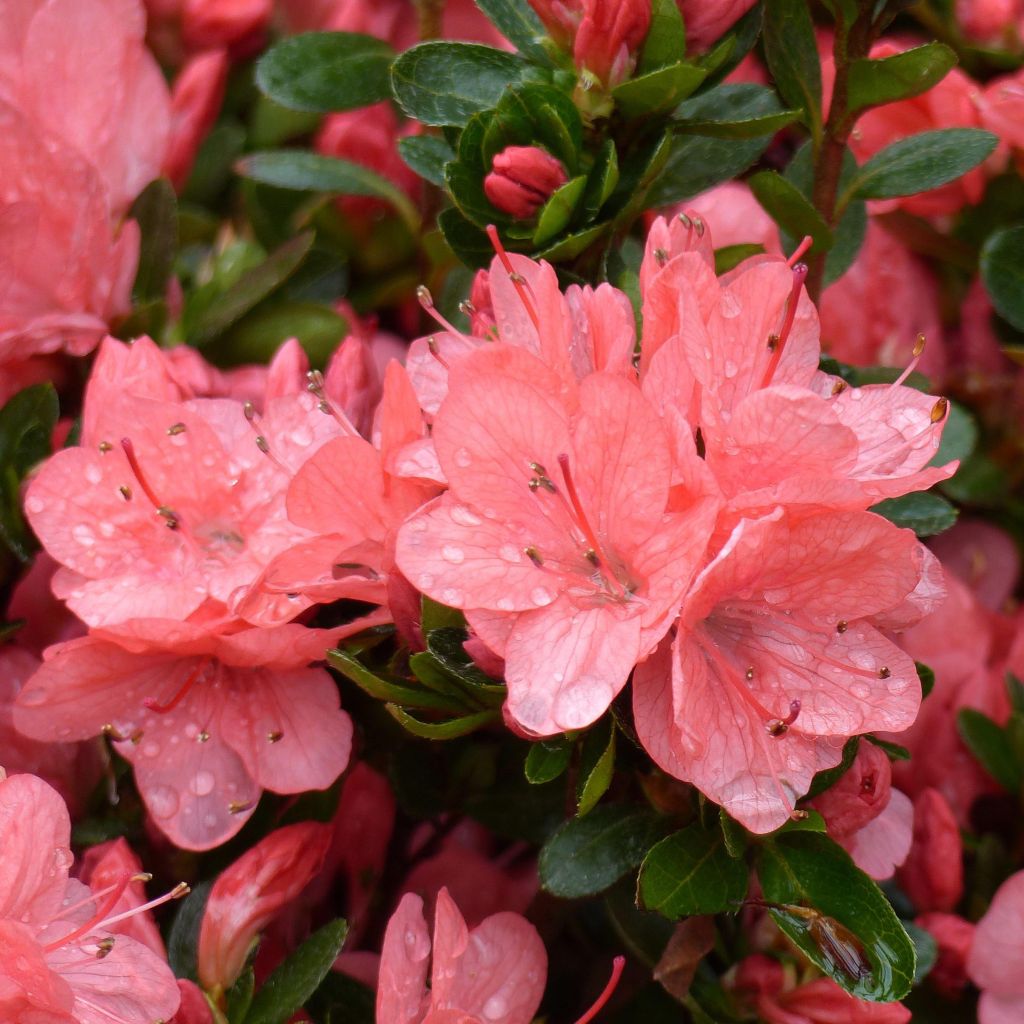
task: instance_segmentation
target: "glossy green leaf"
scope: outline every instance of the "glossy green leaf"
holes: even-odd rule
[[[246,968],[227,992],[227,1020],[231,1022],[244,1022],[251,1007],[255,988],[255,979],[253,967],[251,965]]]
[[[885,1002],[902,999],[911,988],[916,966],[915,949],[893,909],[877,885],[854,864],[847,852],[824,834],[804,831],[780,835],[761,847],[758,863],[758,874],[766,901],[781,906],[770,911],[777,924],[822,971],[857,998]]]
[[[786,110],[778,112],[729,121],[707,120],[674,120],[674,126],[677,132],[724,139],[753,139],[774,134],[799,118],[800,111]]]
[[[810,799],[824,792],[837,782],[853,763],[859,748],[860,736],[854,736],[847,740],[844,746],[840,763],[832,768],[816,772],[805,798]]]
[[[980,270],[983,282],[994,307],[999,314],[1018,330],[1024,330],[1024,224],[999,229],[987,239],[981,251]]]
[[[533,237],[533,244],[538,247],[545,245],[562,232],[568,225],[583,194],[587,181],[586,177],[581,176],[567,182],[553,193],[538,213],[537,224]]]
[[[373,36],[346,32],[312,32],[285,38],[268,50],[257,64],[255,78],[258,88],[277,103],[290,109],[322,113],[354,109],[378,102],[390,96],[389,69],[395,53],[387,43]]]
[[[405,707],[444,711],[457,714],[464,710],[464,704],[459,700],[439,694],[433,691],[399,684],[383,679],[369,670],[350,652],[343,650],[331,650],[327,652],[327,661],[346,677],[375,699],[400,704]]]
[[[957,63],[956,54],[951,48],[940,42],[932,42],[880,59],[861,59],[853,61],[848,69],[847,90],[847,105],[851,112],[864,110],[868,108],[907,99],[922,94],[938,83]]]
[[[524,773],[527,781],[534,785],[540,785],[551,781],[561,776],[567,769],[572,757],[573,743],[565,737],[557,737],[539,741],[532,744],[524,764]]]
[[[527,0],[476,0],[476,4],[499,30],[504,37],[514,44],[519,51],[534,60],[544,64],[550,64],[550,59],[541,41],[547,34],[542,22]]]
[[[742,857],[749,846],[750,836],[746,829],[727,813],[723,808],[719,808],[719,822],[726,850],[731,857],[738,858]]]
[[[269,363],[275,353],[284,342],[293,337],[299,341],[314,367],[322,368],[348,332],[348,322],[330,306],[323,303],[284,301],[278,295],[271,303],[252,312],[231,328],[219,339],[210,357],[218,366],[233,366],[256,363]]]
[[[998,137],[990,132],[974,128],[952,128],[919,133],[890,144],[861,166],[845,194],[860,199],[880,199],[912,195],[944,185],[960,177],[978,165],[991,154],[998,142]]]
[[[871,734],[866,734],[864,738],[873,745],[878,747],[884,751],[891,761],[909,761],[912,755],[907,748],[898,744],[884,740]]]
[[[381,199],[392,205],[414,231],[418,227],[419,216],[407,195],[389,180],[360,164],[346,160],[297,149],[280,149],[249,154],[237,162],[236,167],[240,175],[265,184],[289,190],[320,192],[344,195],[368,196]]]
[[[714,250],[715,266],[715,273],[719,276],[732,270],[742,262],[752,256],[765,253],[764,245],[756,243],[750,243],[723,247]]]
[[[190,893],[179,903],[167,937],[167,957],[169,965],[177,977],[198,981],[197,966],[197,953],[200,927],[212,884],[211,880],[193,886]]]
[[[810,235],[814,240],[811,252],[826,252],[832,248],[834,241],[833,235],[821,216],[811,203],[795,185],[774,171],[762,171],[752,176],[748,183],[759,203],[788,235],[796,239]]]
[[[216,339],[260,302],[280,287],[299,266],[310,249],[313,241],[313,233],[304,233],[284,244],[258,265],[246,272],[232,285],[218,295],[193,318],[186,317],[186,330],[188,341],[196,347],[203,347]]]
[[[159,300],[164,297],[178,247],[177,199],[173,188],[167,179],[159,178],[150,183],[137,197],[130,208],[129,216],[138,223],[141,235],[138,264],[132,295],[136,301]]]
[[[1005,730],[985,714],[972,708],[964,708],[957,713],[957,729],[965,744],[988,774],[1006,790],[1011,793],[1019,793],[1022,783],[1022,767],[1014,754],[1009,736]]]
[[[663,820],[652,812],[629,805],[613,804],[595,808],[587,817],[569,819],[544,845],[538,863],[541,885],[547,891],[564,899],[575,899],[596,894],[606,889],[640,863],[650,846],[659,839],[663,828]]]
[[[1007,672],[1005,679],[1006,688],[1012,710],[1016,712],[1024,713],[1024,683],[1012,672]]]
[[[537,258],[551,261],[570,260],[579,255],[591,245],[598,241],[608,230],[608,225],[600,224],[566,236],[537,254]]]
[[[921,684],[922,692],[922,699],[927,698],[934,688],[935,682],[935,673],[929,666],[920,662],[915,662],[915,667]]]
[[[644,906],[671,918],[734,911],[747,894],[748,868],[744,861],[729,854],[720,828],[706,830],[698,824],[693,824],[661,841],[648,852],[641,866],[638,885],[639,899]]]
[[[486,233],[470,221],[455,207],[442,211],[438,217],[438,225],[446,242],[456,256],[470,269],[480,269],[488,267],[495,251]]]
[[[385,704],[386,710],[405,730],[418,737],[433,740],[446,740],[455,739],[469,734],[484,726],[500,720],[500,710],[487,710],[440,722],[426,722],[414,716],[395,704]]]
[[[422,595],[420,600],[421,610],[421,628],[424,636],[428,637],[433,631],[441,629],[454,629],[464,632],[465,628],[465,618],[461,610],[449,607],[433,600],[426,595]]]
[[[816,137],[820,129],[822,114],[822,88],[820,64],[814,29],[809,7],[805,0],[765,0],[764,11],[763,45],[767,62],[778,91],[791,108],[802,108],[804,121]]]
[[[455,153],[446,141],[441,137],[424,135],[406,137],[399,140],[398,145],[399,154],[409,167],[430,183],[443,188],[445,183],[444,170],[446,164],[455,158]]]
[[[577,785],[577,815],[581,817],[591,812],[608,789],[614,776],[616,745],[616,730],[610,715],[587,732],[582,742]]]
[[[634,118],[669,110],[691,95],[707,76],[707,70],[694,64],[678,62],[629,80],[615,87],[612,92],[617,108],[625,117]]]
[[[613,140],[608,139],[598,153],[589,175],[581,206],[581,213],[584,223],[588,223],[596,217],[603,206],[614,192],[619,180],[619,171],[617,153]]]
[[[651,0],[651,10],[650,25],[637,66],[637,74],[642,75],[685,59],[686,55],[686,33],[678,3],[674,0]]]
[[[938,494],[927,492],[916,492],[881,501],[869,510],[882,516],[898,526],[911,529],[920,537],[930,537],[945,531],[955,524],[958,514],[956,508]]]
[[[324,926],[315,932],[282,963],[275,969],[255,995],[244,1024],[285,1024],[313,995],[329,971],[342,949],[348,930],[345,920],[338,919]]]
[[[419,44],[401,54],[392,66],[392,87],[395,98],[406,113],[425,124],[463,126],[473,114],[494,107],[506,86],[523,83],[534,73],[530,65],[515,55],[478,44],[435,41]]]

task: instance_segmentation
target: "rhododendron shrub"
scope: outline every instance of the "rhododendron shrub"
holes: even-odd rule
[[[0,969],[0,1020],[26,1024],[588,1024],[596,1019],[786,1024],[901,1024],[909,1020],[1008,1024],[1023,1017],[1024,647],[1020,570],[1024,528],[1024,156],[1021,13],[1018,2],[690,0],[0,0]]]

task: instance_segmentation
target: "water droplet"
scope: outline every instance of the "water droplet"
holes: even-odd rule
[[[424,573],[419,576],[418,579],[417,584],[420,589],[425,591],[432,587],[435,581],[433,575]]]
[[[867,686],[861,683],[857,683],[851,686],[851,692],[854,697],[858,699],[867,699],[871,694],[871,689]]]
[[[725,363],[723,368],[724,376],[729,379],[734,378],[738,372],[738,366],[732,361],[728,359]]]
[[[509,598],[503,597],[497,599],[496,604],[499,611],[510,611],[514,610],[514,602]]]
[[[86,524],[78,524],[73,527],[71,532],[74,539],[84,546],[88,547],[95,544],[95,537],[92,528]]]
[[[508,1011],[508,1001],[499,995],[495,995],[486,1002],[483,1008],[484,1015],[491,1020],[497,1020],[505,1016]]]
[[[469,452],[466,448],[458,448],[454,454],[454,460],[456,465],[461,468],[468,468],[471,464],[472,458]]]
[[[455,504],[452,508],[450,513],[452,520],[460,525],[472,527],[481,525],[482,519],[465,506]]]
[[[288,435],[291,442],[300,447],[307,447],[313,442],[313,432],[310,426],[306,424],[301,424]]]
[[[154,816],[160,818],[171,818],[177,811],[180,803],[178,793],[173,789],[167,786],[155,786],[145,794],[147,805]]]
[[[463,562],[465,558],[465,553],[463,549],[455,545],[447,544],[442,547],[442,555],[445,560],[453,564],[459,564]]]
[[[148,741],[141,746],[141,754],[145,757],[150,758],[154,758],[158,756],[161,748],[156,742]]]
[[[522,557],[520,549],[516,546],[512,544],[505,544],[500,547],[499,552],[501,558],[513,564],[519,563]]]
[[[538,586],[531,591],[531,600],[539,607],[543,607],[552,603],[554,596],[546,587]]]
[[[25,502],[25,508],[29,513],[36,514],[42,512],[45,507],[45,502],[37,496],[30,496]]]
[[[462,592],[456,588],[451,587],[443,588],[440,594],[440,599],[442,603],[449,605],[455,605],[462,600]]]
[[[201,770],[190,780],[189,787],[194,794],[201,797],[209,795],[214,789],[216,780],[214,775],[210,772],[205,770]]]
[[[87,481],[91,484],[96,485],[102,480],[102,472],[98,466],[94,464],[88,464],[84,474]]]
[[[101,535],[108,538],[113,536],[116,531],[116,527],[111,523],[107,521],[103,521],[99,523],[98,529]],[[99,568],[99,560],[97,557],[96,561]]]

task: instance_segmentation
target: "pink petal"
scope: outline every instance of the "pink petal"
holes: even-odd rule
[[[74,995],[67,983],[51,970],[31,930],[16,920],[0,920],[0,961],[4,966],[4,973],[0,987],[0,1012],[5,1013],[5,1019],[16,1022],[37,1020],[44,1024],[76,1024],[77,1018],[72,1015]]]
[[[978,1005],[978,1024],[1019,1024],[1024,1017],[1024,995],[1018,995],[1000,996],[990,992],[983,992]]]
[[[843,844],[859,867],[876,880],[884,880],[892,877],[896,870],[906,859],[910,851],[913,835],[914,805],[901,790],[894,789],[891,793],[889,803],[881,814],[851,836]]]
[[[999,887],[988,910],[978,923],[968,961],[968,973],[977,986],[996,996],[1022,997],[1024,993],[1021,980],[1024,975],[1024,870],[1013,875]]]
[[[387,925],[382,947],[376,1005],[376,1019],[382,1022],[417,1021],[421,1019],[426,998],[426,983],[431,943],[423,913],[423,900],[410,892],[403,897]]]
[[[422,409],[429,416],[435,416],[448,392],[449,369],[463,358],[487,344],[481,340],[470,336],[453,334],[449,332],[438,332],[427,337],[414,340],[410,345],[406,362],[406,368]]]

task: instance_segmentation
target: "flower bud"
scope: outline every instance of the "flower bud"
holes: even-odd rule
[[[967,983],[967,959],[974,937],[975,925],[954,914],[935,912],[921,915],[915,920],[915,924],[929,932],[936,941],[938,948],[938,958],[929,976],[931,983],[947,998],[956,999]]]
[[[946,799],[936,789],[925,789],[916,797],[914,813],[913,843],[909,857],[898,873],[899,882],[919,912],[934,911],[949,911],[958,903],[963,890],[963,873],[961,839],[955,816]]]
[[[574,57],[577,68],[591,72],[607,88],[611,88],[628,78],[635,65],[636,54],[645,39],[650,25],[651,11],[650,0],[583,0],[583,17],[575,38]]]
[[[685,23],[688,51],[703,51],[728,31],[731,26],[753,6],[754,0],[676,0]]]
[[[494,157],[491,172],[484,178],[484,190],[491,203],[498,209],[518,219],[530,219],[557,188],[566,182],[567,176],[563,165],[546,151],[534,146],[508,146]]]
[[[188,61],[177,75],[172,89],[171,108],[171,124],[167,151],[164,158],[163,172],[178,191],[184,187],[199,149],[216,120],[223,99],[229,67],[226,50],[220,49],[199,54]]]
[[[182,32],[186,45],[193,50],[224,47],[236,48],[240,46],[246,49],[253,40],[258,40],[267,26],[273,11],[272,0],[185,0],[182,11]]]
[[[211,889],[200,931],[198,954],[199,979],[206,990],[228,989],[241,973],[253,941],[282,908],[297,897],[322,866],[330,841],[330,830],[324,825],[308,822],[282,828],[270,834],[231,865],[221,874]]]
[[[812,805],[824,818],[830,835],[837,840],[850,835],[874,820],[888,805],[891,795],[891,767],[888,757],[882,749],[867,741],[861,741],[854,763],[835,785],[814,799]]]

